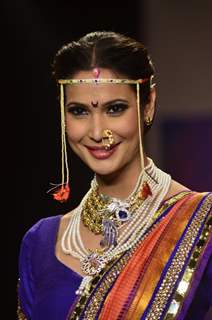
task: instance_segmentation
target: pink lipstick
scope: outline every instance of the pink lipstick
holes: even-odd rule
[[[108,158],[112,156],[112,155],[116,150],[118,146],[118,144],[114,144],[116,145],[111,146],[111,148],[107,150],[103,147],[98,147],[86,146],[86,147],[92,156],[97,159],[102,160],[108,159]]]

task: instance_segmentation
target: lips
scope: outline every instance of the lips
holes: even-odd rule
[[[116,143],[118,144],[113,145],[108,149],[107,150],[103,147],[91,146],[86,146],[86,147],[91,155],[95,158],[101,160],[107,159],[112,156],[112,155],[116,150],[118,146],[121,143]]]

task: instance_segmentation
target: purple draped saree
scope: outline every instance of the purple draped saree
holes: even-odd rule
[[[24,237],[21,246],[19,265],[20,274],[19,287],[18,291],[20,303],[18,310],[19,319],[45,320],[82,319],[138,319],[142,320],[155,319],[198,320],[203,318],[212,302],[212,294],[211,227],[210,213],[212,206],[212,194],[190,192],[189,193],[170,199],[160,208],[158,216],[154,224],[147,232],[146,237],[139,242],[136,247],[116,259],[94,279],[88,296],[79,298],[74,294],[82,280],[81,276],[61,263],[55,256],[55,244],[61,216],[42,219],[29,230]]]

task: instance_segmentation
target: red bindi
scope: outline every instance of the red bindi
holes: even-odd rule
[[[95,108],[99,107],[98,106],[98,101],[95,102],[91,101],[91,105]]]

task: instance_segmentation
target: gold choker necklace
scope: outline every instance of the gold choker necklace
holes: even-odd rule
[[[123,201],[116,198],[110,197],[99,193],[97,184],[92,188],[90,193],[88,197],[83,206],[82,213],[82,219],[83,223],[89,230],[95,234],[103,234],[104,237],[100,244],[103,246],[117,245],[118,229],[121,227],[132,218],[133,215],[151,192],[149,185],[146,182],[141,185],[141,178],[136,189],[127,200]]]

